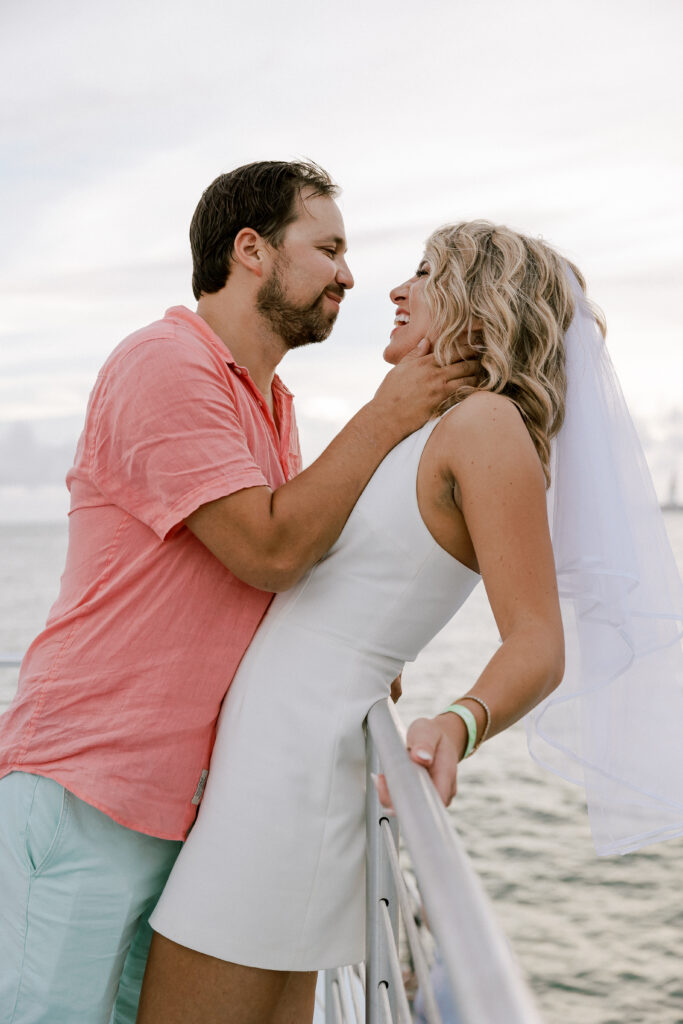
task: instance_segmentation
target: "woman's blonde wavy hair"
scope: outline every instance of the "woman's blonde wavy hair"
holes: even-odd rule
[[[458,359],[457,337],[466,329],[473,344],[481,350],[482,379],[477,389],[503,394],[512,400],[521,413],[541,461],[547,486],[550,482],[550,442],[562,425],[565,409],[566,386],[564,336],[574,313],[574,301],[566,269],[569,265],[585,293],[585,282],[580,270],[545,243],[482,219],[438,228],[427,241],[424,256],[430,267],[423,294],[432,318],[431,334],[436,361],[443,366]],[[605,322],[601,311],[591,306],[601,331],[605,335]],[[473,330],[473,320],[481,320],[481,329]],[[440,412],[451,406],[456,399],[449,399]]]

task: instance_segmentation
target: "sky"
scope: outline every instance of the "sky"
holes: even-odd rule
[[[38,1],[0,9],[0,231],[0,520],[59,519],[69,505],[64,483],[96,372],[112,348],[128,333],[158,318],[170,304],[194,307],[187,230],[202,189],[218,174],[249,160],[312,158],[327,168],[342,188],[341,202],[356,282],[328,342],[287,355],[280,373],[296,395],[304,455],[309,462],[355,409],[372,395],[385,370],[380,357],[394,320],[388,290],[413,272],[429,231],[445,222],[482,216],[547,240],[579,264],[607,318],[610,351],[638,427],[660,496],[665,498],[676,473],[683,500],[683,316],[683,65],[680,59],[683,7],[679,0],[576,0],[571,4],[548,0],[391,0],[349,0],[343,5],[295,0],[248,5],[206,0],[191,5],[177,0],[120,0],[108,5],[76,0]]]

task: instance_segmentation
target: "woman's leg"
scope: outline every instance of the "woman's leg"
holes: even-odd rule
[[[290,972],[282,994],[269,1024],[312,1024],[315,1005],[315,997],[317,977],[317,972]]]
[[[137,1024],[304,1024],[312,1020],[315,994],[316,972],[269,971],[234,964],[182,947],[155,932],[151,947],[140,1000]]]

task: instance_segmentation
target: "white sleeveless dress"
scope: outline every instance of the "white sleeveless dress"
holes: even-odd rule
[[[177,943],[221,959],[259,968],[305,971],[358,962],[364,958],[365,776],[363,720],[373,703],[389,695],[391,681],[452,616],[481,578],[438,546],[419,514],[416,492],[417,467],[427,439],[438,421],[431,421],[390,452],[367,485],[335,546],[294,588],[275,598],[240,666],[224,702],[200,812],[150,921],[154,929]]]

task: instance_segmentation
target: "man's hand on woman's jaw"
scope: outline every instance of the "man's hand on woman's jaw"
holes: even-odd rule
[[[374,408],[375,416],[379,415],[381,422],[393,424],[393,432],[402,438],[420,428],[446,400],[456,395],[463,387],[471,388],[476,386],[480,370],[480,358],[462,359],[444,366],[437,365],[431,352],[428,340],[424,339],[410,352],[385,376],[368,408]]]
[[[477,330],[473,332],[466,329],[456,336],[455,345],[458,356],[450,364],[454,371],[453,378],[457,383],[455,392],[457,397],[460,388],[476,388],[481,380],[481,357],[483,350],[483,344],[481,331]],[[413,351],[407,358],[433,353],[434,349],[433,341],[426,337],[421,340]]]

